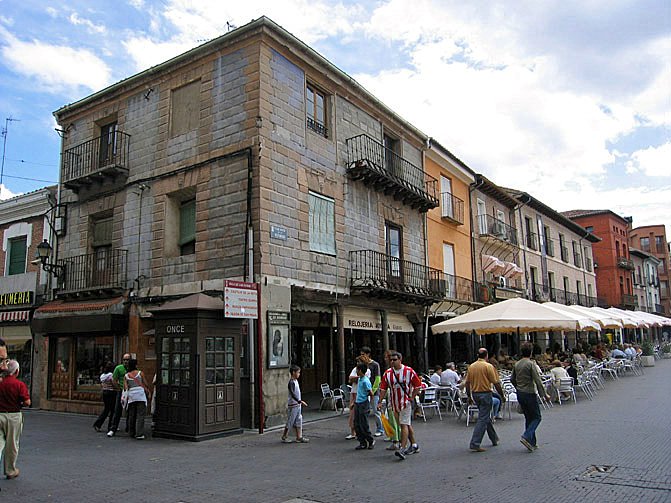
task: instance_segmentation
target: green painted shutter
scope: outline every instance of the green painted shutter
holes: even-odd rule
[[[8,275],[22,274],[26,272],[26,258],[27,248],[26,250],[27,236],[22,237],[9,240],[9,252]]]
[[[179,245],[181,246],[192,241],[195,241],[195,222],[196,220],[195,215],[196,213],[195,200],[183,202],[180,208],[180,232]]]

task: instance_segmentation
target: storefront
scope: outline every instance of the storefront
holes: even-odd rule
[[[30,389],[32,380],[32,333],[30,327],[30,320],[36,297],[35,295],[36,277],[35,273],[27,273],[19,275],[0,278],[0,319],[0,336],[5,342],[7,346],[8,357],[19,362],[21,367],[20,378]]]
[[[75,302],[66,302],[59,300],[43,305],[35,311],[32,324],[39,356],[39,371],[35,371],[35,378],[40,380],[39,406],[45,409],[86,413],[96,413],[101,405],[99,376],[106,362],[119,363],[122,353],[128,350],[128,318],[123,296],[118,298]]]
[[[333,318],[329,307],[325,306],[321,311],[318,307],[310,310],[291,310],[291,362],[301,366],[301,389],[305,392],[319,391],[322,383],[335,383],[335,363],[334,359],[335,339],[335,332],[331,323]]]

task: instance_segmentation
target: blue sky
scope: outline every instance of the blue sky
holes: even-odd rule
[[[524,190],[558,210],[607,208],[634,219],[634,225],[665,223],[671,236],[671,3],[667,0],[496,1],[396,0],[326,2],[319,0],[274,0],[241,2],[194,0],[120,0],[116,2],[0,0],[0,129],[7,127],[2,199],[57,182],[60,144],[52,111],[226,32],[228,23],[239,26],[264,14],[316,49],[410,122],[435,138],[473,168],[500,184]]]

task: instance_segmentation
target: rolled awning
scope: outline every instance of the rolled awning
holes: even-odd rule
[[[92,333],[97,332],[128,331],[128,323],[124,301],[124,297],[116,297],[111,299],[66,302],[61,300],[52,301],[36,309],[33,317],[32,328],[34,333],[56,334],[61,333]]]
[[[510,262],[504,262],[504,269],[501,274],[504,277],[513,279],[514,278],[521,277],[525,271],[521,267],[514,263]]]
[[[486,272],[490,272],[495,275],[501,275],[505,268],[505,263],[496,257],[491,255],[482,255],[482,269]]]
[[[30,317],[30,310],[22,310],[18,311],[4,311],[0,312],[0,322],[25,322],[29,321]]]

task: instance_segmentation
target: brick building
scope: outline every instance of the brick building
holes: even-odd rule
[[[599,305],[606,307],[612,306],[624,309],[634,310],[638,308],[638,301],[633,292],[633,275],[634,265],[629,254],[629,244],[628,233],[630,218],[624,218],[609,210],[570,210],[562,214],[602,239],[592,245]]]
[[[49,278],[32,260],[35,256],[37,247],[43,240],[50,238],[49,218],[56,201],[56,186],[41,189],[5,200],[0,201],[0,237],[2,241],[0,252],[0,337],[7,343],[9,357],[17,360],[21,366],[21,377],[30,387],[32,383],[32,370],[33,354],[39,354],[36,347],[34,352],[30,322],[33,312],[43,301]]]
[[[99,406],[92,380],[103,361],[131,351],[147,375],[157,374],[159,431],[195,439],[244,426],[279,423],[285,406],[288,362],[301,364],[304,391],[318,390],[321,383],[342,384],[362,344],[371,346],[377,359],[391,345],[420,367],[427,307],[443,297],[440,270],[426,267],[425,212],[439,205],[437,180],[423,172],[424,152],[428,138],[377,100],[351,78],[269,19],[260,18],[223,36],[54,112],[65,135],[62,146],[61,203],[67,207],[67,232],[54,246],[60,271],[54,301],[39,309],[32,327],[46,350],[40,356],[43,408],[94,412]],[[260,290],[259,323],[224,316],[224,295],[228,281],[256,282]]]
[[[662,312],[656,313],[668,316],[671,314],[671,263],[669,242],[668,242],[664,225],[651,225],[649,226],[640,226],[629,230],[629,242],[631,246],[651,255],[657,258],[659,262],[657,271],[659,283],[660,305]]]

